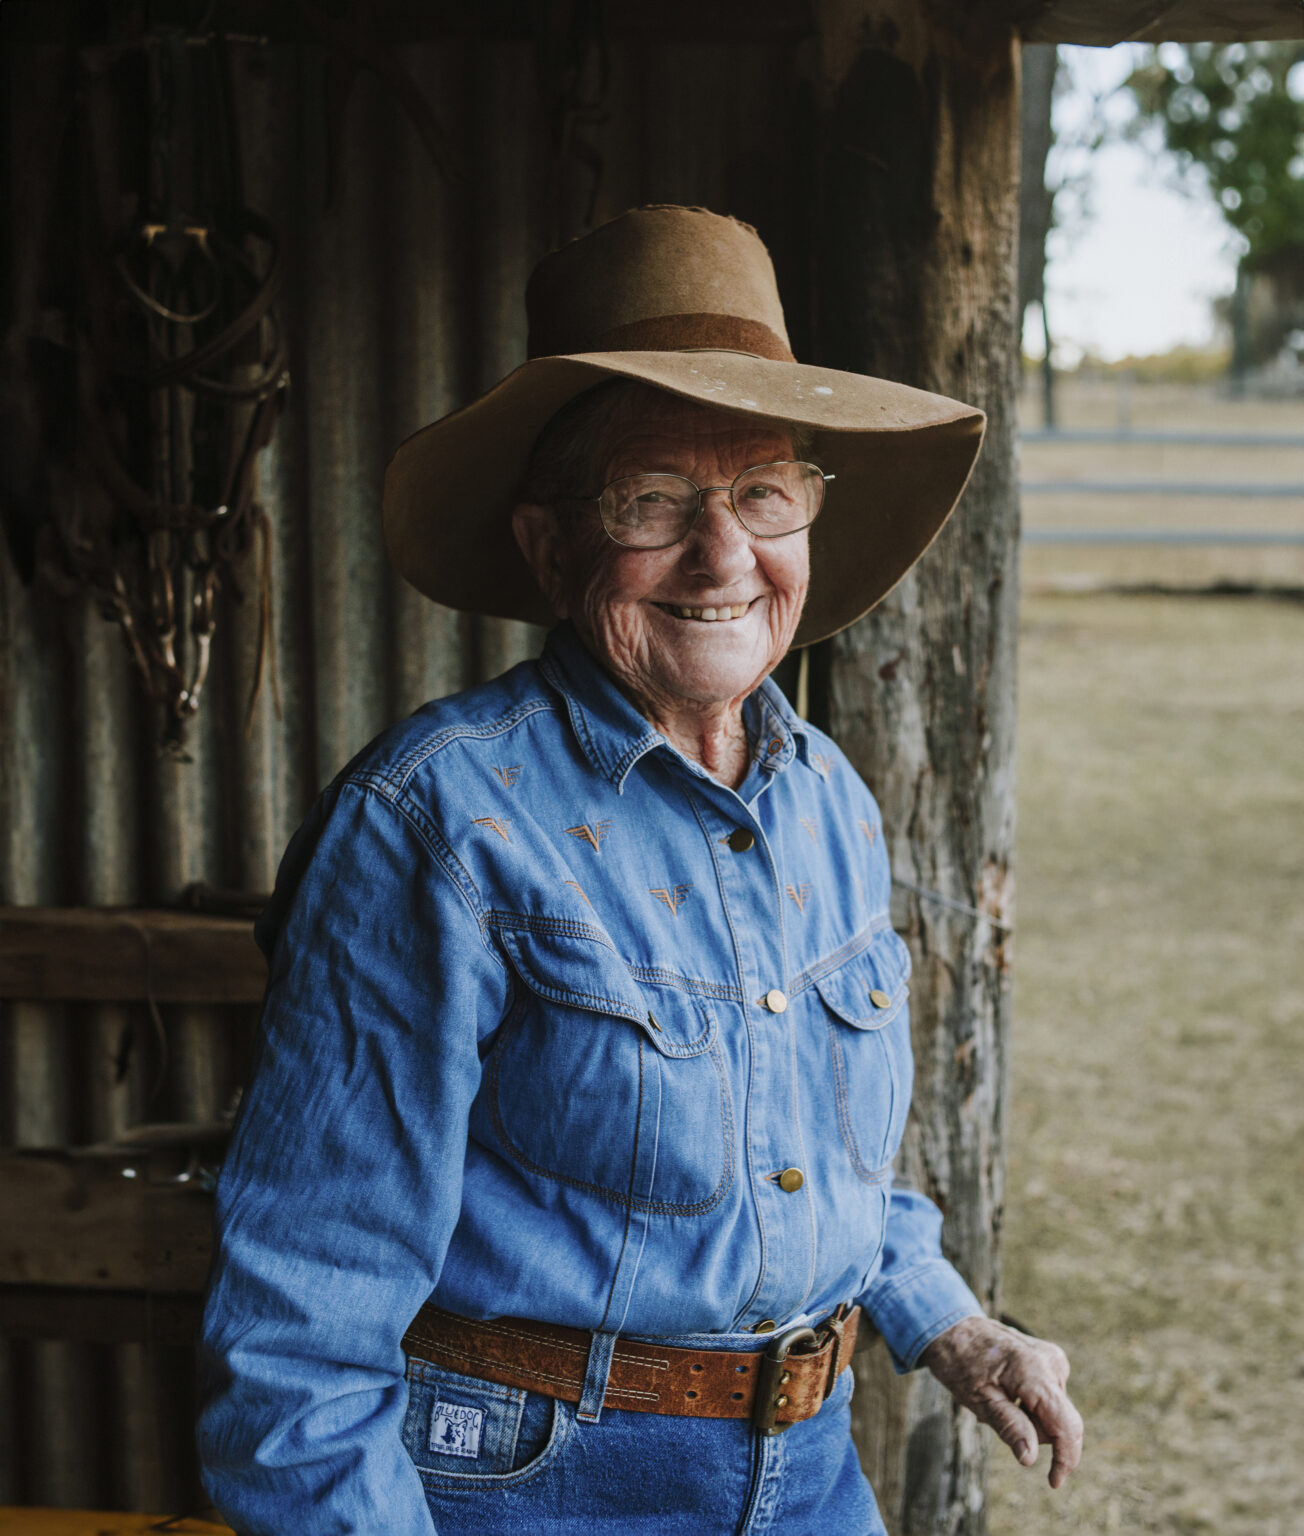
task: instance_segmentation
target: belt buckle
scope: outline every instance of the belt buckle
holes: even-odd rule
[[[752,1424],[762,1436],[774,1436],[791,1427],[789,1423],[777,1424],[775,1420],[776,1413],[787,1404],[787,1396],[781,1390],[787,1379],[784,1365],[794,1345],[810,1342],[819,1348],[819,1338],[814,1329],[803,1326],[790,1329],[779,1335],[769,1344],[761,1358],[752,1414]]]

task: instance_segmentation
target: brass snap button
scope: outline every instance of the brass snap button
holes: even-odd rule
[[[798,1192],[804,1184],[804,1174],[799,1168],[791,1167],[782,1171],[778,1178],[779,1187],[786,1192]]]
[[[777,1325],[774,1319],[766,1319],[754,1325],[751,1331],[755,1333],[764,1333],[774,1331]]]
[[[870,1000],[876,1008],[883,1009],[889,1007],[891,1003],[891,998],[889,994],[879,989],[875,989],[870,992]]]
[[[727,837],[727,844],[731,851],[738,853],[743,853],[751,850],[755,844],[755,837],[751,830],[744,828],[738,828]]]
[[[763,1000],[764,1005],[773,1013],[778,1014],[783,1013],[789,1004],[785,993],[777,987],[767,992]]]
[[[783,748],[784,744],[783,739],[776,736],[769,741],[768,745],[768,749],[771,754],[778,754]]]

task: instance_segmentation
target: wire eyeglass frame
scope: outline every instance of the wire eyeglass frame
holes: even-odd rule
[[[700,487],[687,476],[671,471],[653,471],[615,477],[597,496],[566,496],[558,499],[598,504],[600,521],[607,536],[620,547],[647,551],[670,548],[686,539],[701,518],[705,496],[712,491],[726,491],[730,508],[739,523],[751,537],[765,539],[782,538],[810,527],[823,509],[825,487],[837,477],[825,472],[809,461],[781,460],[747,467],[739,473],[730,484]],[[692,518],[675,538],[656,544],[631,544],[615,536],[608,522],[604,504],[608,492],[623,481],[644,478],[659,478],[680,480],[697,492],[697,506]],[[820,498],[815,510],[805,523],[776,532],[761,532],[751,528],[737,506],[735,491],[740,482],[759,471],[790,465],[813,471],[820,481]]]

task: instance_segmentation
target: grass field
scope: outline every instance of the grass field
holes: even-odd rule
[[[1304,1180],[1304,603],[1253,598],[1092,595],[1025,598],[1020,682],[1019,887],[1004,1299],[1008,1312],[1066,1345],[1074,1364],[1073,1389],[1089,1425],[1085,1464],[1066,1489],[1050,1495],[1041,1472],[1022,1472],[999,1446],[992,1450],[991,1536],[1164,1532],[1187,1536],[1291,1536],[1304,1532]]]

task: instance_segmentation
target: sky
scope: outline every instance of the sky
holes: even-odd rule
[[[1082,194],[1057,197],[1057,227],[1048,241],[1047,304],[1056,361],[1071,368],[1086,350],[1106,360],[1166,352],[1179,345],[1205,346],[1215,340],[1210,300],[1233,289],[1237,256],[1236,237],[1211,198],[1201,201],[1176,190],[1174,161],[1160,145],[1113,141],[1089,153],[1073,148],[1053,150],[1047,176],[1056,181],[1065,173],[1082,178]],[[1068,142],[1083,131],[1096,100],[1107,120],[1116,123],[1131,115],[1127,96],[1112,92],[1149,51],[1138,45],[1122,44],[1112,48],[1061,47],[1059,60],[1072,85],[1055,102],[1056,133]],[[1040,317],[1031,309],[1025,329],[1025,348],[1032,357],[1043,353]]]

